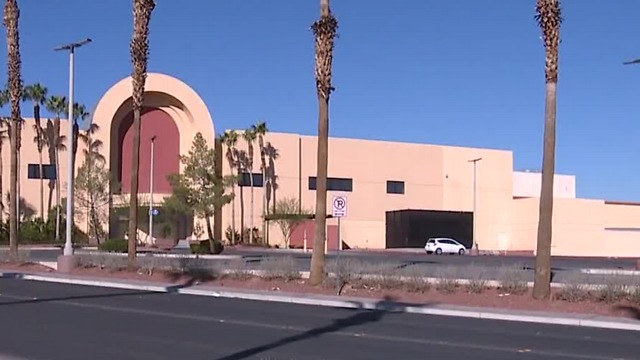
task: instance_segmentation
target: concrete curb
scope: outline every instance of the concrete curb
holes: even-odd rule
[[[204,254],[200,255],[196,254],[172,254],[160,253],[142,252],[138,252],[137,255],[139,257],[143,257],[150,256],[148,257],[169,258],[198,259],[211,260],[231,260],[242,259],[242,255],[214,255]],[[75,255],[107,256],[116,256],[125,257],[128,255],[125,253],[108,253],[97,251],[87,251],[79,250],[75,251]]]
[[[381,310],[405,313],[482,319],[571,326],[636,331],[640,331],[640,322],[626,319],[621,321],[608,318],[568,316],[546,315],[531,313],[524,314],[508,313],[501,309],[494,311],[483,309],[477,310],[457,309],[442,307],[429,307],[405,305],[391,302],[381,305],[379,300],[365,299],[352,299],[328,296],[306,296],[294,294],[279,294],[275,293],[223,290],[200,288],[185,288],[118,281],[108,281],[19,273],[0,273],[0,278],[16,278],[24,280],[122,289],[164,293],[175,293],[183,295],[202,296],[259,301],[275,302],[315,306],[356,309],[375,310]]]
[[[584,274],[597,275],[619,275],[632,276],[636,276],[640,275],[640,271],[634,270],[609,269],[603,269],[589,268],[587,269],[580,269],[580,273]]]

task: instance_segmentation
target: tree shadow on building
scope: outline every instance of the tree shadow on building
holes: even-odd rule
[[[265,154],[267,158],[267,165],[265,171],[264,188],[265,186],[267,204],[266,205],[267,211],[268,213],[270,208],[272,213],[276,213],[276,193],[278,189],[278,178],[276,171],[275,163],[279,156],[279,152],[277,148],[276,149],[270,141],[265,144]]]

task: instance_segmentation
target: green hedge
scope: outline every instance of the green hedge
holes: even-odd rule
[[[123,253],[128,253],[128,241],[124,239],[111,239],[102,243],[98,246],[98,250],[106,252]]]
[[[209,240],[203,240],[196,243],[191,243],[190,246],[191,252],[194,254],[219,254],[223,252],[224,246],[220,240],[214,240],[213,245],[213,251],[212,253]]]
[[[46,222],[40,218],[35,218],[23,221],[19,226],[19,243],[24,244],[47,244],[64,243],[66,231],[66,222],[62,218],[60,222],[60,239],[55,242],[55,216]],[[78,228],[74,226],[72,237],[73,242],[77,244],[88,244],[88,236]],[[8,221],[0,223],[0,244],[8,244],[9,240],[9,222]]]

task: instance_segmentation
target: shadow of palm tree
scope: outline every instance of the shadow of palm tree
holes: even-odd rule
[[[405,304],[396,302],[389,296],[385,296],[385,298],[376,303],[374,309],[365,309],[362,303],[353,303],[359,306],[356,309],[357,313],[345,318],[333,320],[331,324],[313,329],[266,344],[245,350],[217,359],[218,360],[236,360],[247,359],[263,352],[293,343],[306,340],[324,335],[341,331],[351,327],[372,323],[381,320],[385,314],[402,311],[406,306],[415,306],[415,304]],[[435,304],[423,304],[420,306],[432,306]]]
[[[626,305],[618,305],[613,308],[616,310],[618,310],[626,313],[632,317],[637,320],[640,320],[640,308],[634,306]]]
[[[182,279],[181,283],[167,287],[167,292],[175,292],[180,289],[189,287],[203,283],[214,281],[220,277],[220,275],[211,269],[194,267],[194,268],[187,267],[183,269],[167,272],[168,279],[172,282],[176,282]]]

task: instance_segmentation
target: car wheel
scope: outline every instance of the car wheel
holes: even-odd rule
[[[442,253],[442,249],[438,248],[435,250],[435,254],[437,255],[441,255]]]
[[[458,252],[459,255],[464,255],[465,253],[465,249],[460,249]]]

